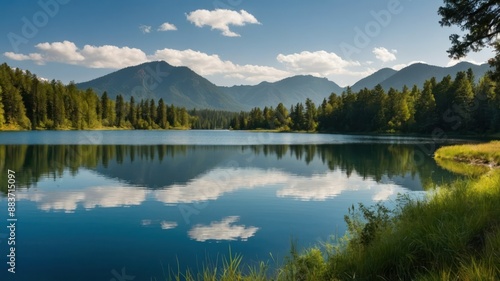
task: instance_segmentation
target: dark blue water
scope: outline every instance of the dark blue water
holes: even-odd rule
[[[72,132],[32,132],[0,133],[0,184],[2,195],[0,202],[0,237],[1,263],[0,280],[135,280],[166,280],[165,273],[172,269],[189,267],[196,269],[209,260],[213,262],[230,251],[243,254],[245,263],[251,264],[261,260],[281,259],[287,254],[292,240],[296,240],[300,249],[326,240],[332,235],[342,236],[346,230],[343,218],[350,206],[359,202],[369,205],[378,202],[393,203],[399,193],[407,193],[417,197],[422,196],[425,190],[452,180],[454,176],[439,168],[429,154],[440,145],[428,139],[418,138],[356,136],[317,134],[284,134],[217,131],[106,131]],[[7,175],[8,169],[16,171],[16,274],[7,273],[8,236]],[[123,279],[123,272],[127,276],[134,279]]]

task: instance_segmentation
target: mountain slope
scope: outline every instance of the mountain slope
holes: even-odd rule
[[[404,85],[408,86],[410,89],[414,84],[421,88],[426,80],[435,77],[438,82],[447,75],[451,75],[452,79],[454,79],[457,72],[466,71],[470,68],[473,70],[476,79],[478,79],[485,75],[489,68],[489,64],[477,65],[466,62],[462,62],[450,67],[442,67],[419,63],[413,64],[402,69],[382,82],[380,83],[383,88],[387,90],[391,88],[402,89]]]
[[[325,78],[320,78],[308,75],[306,76],[300,75],[284,79],[273,83],[263,82],[254,86],[245,86],[219,87],[226,93],[232,96],[244,106],[248,110],[254,107],[275,106],[281,102],[287,107],[298,102],[304,102],[308,97],[317,104],[321,103],[323,99],[328,97],[333,92],[339,94],[344,90],[335,83]]]
[[[389,68],[383,68],[372,74],[360,80],[351,86],[352,91],[357,92],[362,89],[365,88],[371,89],[375,87],[376,85],[381,83],[396,73],[397,73],[397,71],[393,69]]]
[[[230,110],[239,110],[243,109],[242,105],[235,101],[235,99],[222,91],[215,85],[186,67],[174,67],[163,61],[147,62],[140,65],[125,68],[96,79],[86,82],[77,84],[77,87],[81,89],[93,88],[99,95],[106,90],[109,97],[113,99],[119,94],[122,94],[127,101],[132,95],[136,99],[150,99],[154,98],[157,102],[162,97],[167,104],[173,104],[191,109],[192,108],[204,108]]]

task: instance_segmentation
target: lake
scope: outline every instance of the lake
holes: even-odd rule
[[[427,190],[455,180],[456,176],[438,167],[431,156],[440,145],[463,142],[455,139],[437,141],[427,138],[287,133],[266,133],[223,131],[45,131],[41,132],[0,132],[0,155],[1,181],[0,218],[1,280],[114,280],[163,280],[168,268],[199,268],[209,260],[215,261],[229,251],[243,254],[245,263],[254,264],[258,261],[280,260],[286,256],[293,239],[301,249],[329,239],[331,235],[343,236],[346,228],[343,218],[350,206],[360,203],[368,205],[383,201],[390,206],[400,193],[422,198]],[[15,274],[7,273],[8,237],[13,235],[8,228],[7,170],[14,170],[16,183]]]

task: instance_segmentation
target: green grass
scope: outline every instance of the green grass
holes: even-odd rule
[[[423,200],[412,199],[407,196],[399,196],[395,209],[389,209],[380,204],[369,207],[360,204],[349,209],[345,219],[348,226],[348,234],[329,243],[307,249],[300,254],[293,243],[289,254],[280,266],[273,258],[270,262],[261,262],[252,267],[241,264],[242,256],[229,253],[229,258],[223,258],[219,265],[211,266],[204,266],[200,272],[195,274],[189,270],[183,273],[171,271],[168,280],[274,280],[278,281],[365,280],[500,280],[500,170],[481,166],[477,169],[478,163],[497,161],[500,150],[500,142],[494,142],[484,145],[443,147],[436,152],[437,162],[450,170],[472,176],[467,180],[458,181],[451,185],[441,187]],[[465,164],[465,159],[475,164]]]
[[[440,149],[436,151],[435,156],[436,159],[452,160],[459,162],[463,162],[471,164],[481,165],[496,166],[500,166],[500,141],[493,141],[493,142],[481,144],[471,145],[457,145],[440,148]]]

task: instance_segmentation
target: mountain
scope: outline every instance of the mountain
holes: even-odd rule
[[[457,72],[466,71],[470,68],[472,69],[477,80],[484,76],[489,69],[489,64],[476,65],[468,62],[461,62],[451,67],[442,67],[419,63],[410,65],[402,69],[380,83],[383,88],[387,90],[391,88],[402,89],[404,85],[408,86],[410,89],[414,84],[421,88],[426,80],[435,77],[438,83],[443,77],[450,75],[454,79]]]
[[[175,67],[163,61],[156,61],[125,68],[90,81],[76,84],[79,89],[93,88],[99,95],[106,91],[111,99],[115,99],[118,94],[122,94],[127,101],[132,95],[136,100],[145,99],[154,99],[158,101],[161,97],[166,103],[188,108],[207,109],[218,109],[232,111],[249,110],[254,107],[275,106],[281,102],[287,107],[298,102],[303,102],[308,98],[319,104],[333,92],[341,93],[343,88],[325,78],[319,78],[311,76],[294,76],[274,83],[264,82],[254,86],[247,86],[219,87],[197,74],[187,67]]]
[[[157,102],[161,97],[168,104],[189,108],[203,108],[229,110],[235,111],[243,109],[243,106],[239,103],[231,96],[223,92],[215,85],[186,67],[174,67],[164,61],[147,62],[140,65],[125,68],[93,80],[75,85],[81,89],[93,88],[99,95],[106,91],[109,97],[113,99],[121,93],[127,101],[133,95],[136,100],[154,98]]]
[[[266,81],[254,86],[244,85],[220,88],[187,67],[174,67],[163,61],[156,61],[125,68],[96,79],[87,82],[76,84],[79,89],[93,88],[99,95],[106,91],[109,97],[113,99],[121,93],[127,101],[133,94],[136,100],[153,98],[157,101],[162,97],[166,103],[188,108],[207,109],[217,109],[231,111],[249,110],[255,107],[276,106],[281,102],[287,107],[299,102],[303,102],[308,98],[318,105],[333,92],[340,95],[344,89],[328,79],[305,75],[294,76],[272,83]],[[425,80],[436,77],[438,83],[445,75],[451,75],[453,79],[457,72],[472,69],[477,80],[483,76],[489,69],[489,64],[477,65],[466,62],[462,62],[450,67],[442,67],[418,63],[410,65],[398,71],[388,68],[384,68],[360,80],[351,87],[354,93],[365,87],[371,89],[379,83],[387,92],[390,88],[401,89],[405,85],[411,88],[414,84],[421,88]]]
[[[333,92],[339,94],[344,90],[335,83],[325,78],[320,78],[308,75],[298,75],[281,80],[273,83],[263,82],[254,86],[244,86],[246,85],[227,87],[220,87],[221,90],[235,98],[239,102],[244,105],[247,111],[254,107],[275,106],[282,102],[286,107],[299,102],[304,102],[308,97],[317,104],[321,103],[323,99],[328,97]]]
[[[353,92],[357,92],[362,89],[365,88],[371,89],[375,87],[376,85],[381,83],[385,80],[394,75],[397,71],[391,68],[383,68],[372,74],[360,80],[351,86],[351,88]]]

